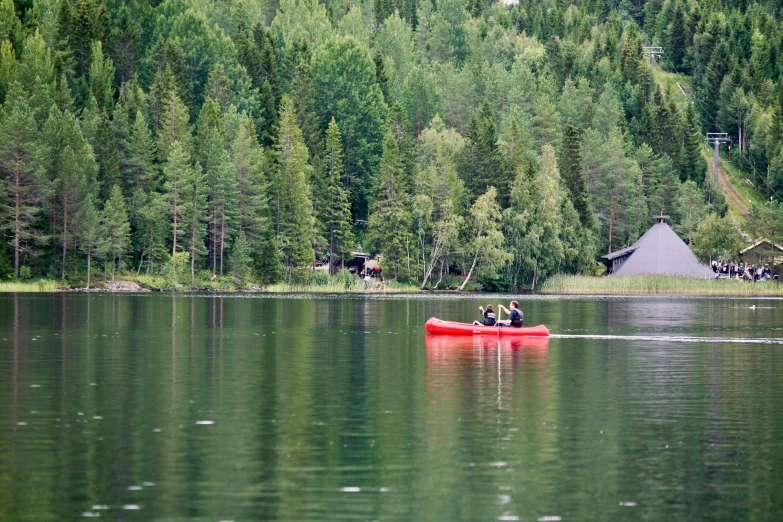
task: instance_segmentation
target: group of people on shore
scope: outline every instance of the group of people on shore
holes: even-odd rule
[[[711,264],[711,268],[715,274],[715,279],[736,279],[752,281],[763,281],[773,279],[778,280],[778,274],[773,275],[771,270],[768,265],[757,265],[749,263],[747,265],[742,262],[738,263],[731,261],[723,261],[721,262],[713,260]]]

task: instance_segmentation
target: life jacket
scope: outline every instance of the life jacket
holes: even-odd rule
[[[523,313],[518,309],[512,311],[510,315],[508,319],[511,319],[510,324],[513,327],[522,327],[523,323]]]
[[[490,326],[494,326],[496,321],[496,317],[494,312],[490,311],[486,311],[484,314],[485,319],[483,323],[483,325]]]

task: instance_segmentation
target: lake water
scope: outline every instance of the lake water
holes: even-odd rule
[[[146,521],[376,520],[477,521],[737,520],[776,521],[783,519],[783,300],[667,297],[589,298],[534,297],[521,300],[527,325],[546,323],[554,335],[549,341],[473,341],[426,336],[422,324],[431,316],[464,321],[478,319],[478,305],[508,303],[508,297],[484,296],[444,299],[422,296],[389,298],[150,295],[0,295],[0,521],[100,519]]]

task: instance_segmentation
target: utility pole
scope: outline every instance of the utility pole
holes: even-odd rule
[[[705,141],[713,143],[714,149],[714,164],[716,168],[719,166],[719,152],[720,144],[726,142],[730,142],[732,138],[729,138],[727,133],[706,133]]]
[[[715,189],[717,190],[719,184],[718,180],[719,172],[719,154],[720,144],[731,141],[727,133],[707,133],[704,140],[712,143],[714,148],[714,162],[715,172],[714,181]]]
[[[652,46],[643,46],[642,49],[644,55],[649,56],[650,60],[650,68],[653,69],[656,61],[656,57],[661,56],[665,54],[662,47]]]

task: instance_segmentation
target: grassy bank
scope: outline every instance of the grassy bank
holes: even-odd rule
[[[325,293],[332,294],[355,293],[417,293],[421,290],[416,286],[399,283],[392,281],[388,281],[381,286],[373,282],[366,284],[360,282],[356,285],[347,286],[341,282],[333,282],[326,284],[313,284],[279,283],[266,286],[265,290],[272,293]]]
[[[783,284],[771,281],[754,283],[745,281],[731,280],[698,279],[657,275],[647,275],[620,277],[598,277],[557,275],[547,280],[541,287],[541,292],[551,294],[669,294],[702,295],[759,296],[783,296]]]
[[[35,281],[16,281],[0,282],[0,292],[6,293],[11,292],[37,293],[46,292],[56,292],[63,286],[60,282],[52,280],[37,280]]]

